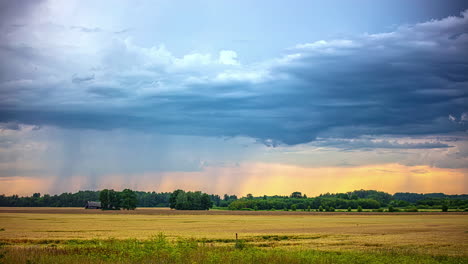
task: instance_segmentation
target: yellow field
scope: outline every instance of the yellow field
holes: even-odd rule
[[[34,213],[3,213],[0,208],[0,227],[5,230],[0,233],[0,240],[10,243],[25,244],[38,243],[42,240],[50,240],[126,238],[148,239],[162,232],[171,239],[182,238],[194,238],[200,241],[204,239],[212,244],[232,243],[236,233],[247,242],[261,247],[304,248],[330,251],[345,250],[406,250],[423,254],[429,254],[459,256],[468,256],[468,214],[451,215],[447,214],[383,214],[377,215],[355,214],[351,215],[343,214],[274,214],[254,215],[234,213],[193,215],[185,214],[164,214],[164,211],[158,211],[154,214],[144,214],[141,210],[165,210],[163,209],[142,209],[136,214],[102,213],[96,210],[91,213],[55,213],[50,209],[32,209]]]

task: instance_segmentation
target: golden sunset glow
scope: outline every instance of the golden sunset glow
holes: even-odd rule
[[[98,184],[100,188],[108,188],[121,189],[124,185],[138,190],[164,192],[170,192],[176,189],[193,190],[200,190],[221,195],[225,193],[243,195],[250,193],[257,195],[287,195],[295,191],[300,191],[310,196],[328,192],[344,192],[359,189],[375,189],[391,193],[400,192],[413,192],[420,193],[443,192],[449,194],[464,193],[468,192],[468,180],[466,169],[451,169],[435,168],[427,166],[405,166],[397,164],[388,164],[353,167],[326,167],[310,168],[279,164],[259,163],[253,163],[230,167],[205,167],[202,171],[186,172],[150,173],[138,175],[108,175],[101,177]],[[46,193],[51,191],[51,186],[55,186],[59,182],[59,178],[41,178],[14,177],[2,179],[0,193],[26,195],[36,192]],[[67,183],[67,191],[76,191],[86,189],[86,183],[92,179],[88,177],[74,176]]]

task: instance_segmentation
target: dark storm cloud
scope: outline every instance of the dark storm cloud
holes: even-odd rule
[[[7,92],[0,102],[0,122],[24,123],[38,125],[53,125],[70,128],[112,129],[119,128],[154,131],[161,133],[215,136],[233,136],[242,135],[252,137],[270,146],[275,146],[280,143],[297,144],[313,141],[318,137],[350,138],[365,135],[430,135],[466,131],[467,122],[453,122],[466,115],[468,102],[468,11],[462,15],[399,28],[389,33],[357,36],[353,38],[307,43],[291,48],[284,57],[259,65],[227,67],[224,63],[235,65],[232,53],[226,53],[227,58],[218,61],[202,54],[193,54],[179,59],[174,57],[163,47],[147,49],[132,45],[127,41],[113,43],[99,58],[99,67],[93,68],[93,75],[73,76],[71,88],[49,76],[60,76],[64,68],[41,55],[39,49],[25,50],[27,59],[18,58],[21,52],[3,52],[1,68],[9,68],[8,75],[16,78],[1,77],[0,90]],[[436,143],[413,144],[373,143],[366,146],[373,148],[444,148],[449,146]],[[5,64],[15,54],[15,61],[32,61],[44,74],[32,74],[16,64],[10,67]],[[70,69],[88,58],[71,56]],[[38,98],[37,90],[50,95],[30,104],[27,98]],[[85,73],[92,67],[83,67]],[[354,148],[364,148],[358,144]]]
[[[444,143],[438,142],[432,142],[410,143],[400,143],[395,141],[383,140],[357,139],[325,139],[321,140],[318,140],[312,143],[313,146],[326,147],[331,147],[346,150],[358,150],[389,149],[434,149],[450,148],[454,147]]]
[[[69,27],[73,30],[75,30],[86,33],[94,33],[101,32],[102,30],[101,28],[97,27],[92,28],[80,26],[71,26],[73,27]]]
[[[72,81],[74,83],[80,83],[90,81],[94,79],[95,78],[94,74],[92,75],[84,76],[80,76],[75,74],[74,76],[73,74]]]
[[[3,29],[3,27],[12,26],[14,27],[19,26],[24,26],[21,24],[16,24],[17,21],[21,21],[26,16],[35,8],[45,1],[39,0],[16,0],[14,1],[0,1],[0,25]]]
[[[8,123],[0,123],[0,130],[6,129],[9,130],[20,130],[21,128],[19,124],[14,122],[10,122]]]
[[[113,97],[126,97],[127,95],[128,94],[124,91],[120,89],[105,87],[91,87],[87,89],[87,93],[88,92],[97,96],[112,98]]]

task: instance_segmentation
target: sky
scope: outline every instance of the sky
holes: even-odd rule
[[[286,195],[298,190],[310,196],[328,192],[344,192],[359,189],[375,189],[391,193],[404,192],[461,194],[468,192],[468,5],[466,1],[407,0],[305,1],[172,1],[0,0],[0,193],[26,195],[37,192],[54,194],[107,188],[165,192],[181,189],[220,194]]]

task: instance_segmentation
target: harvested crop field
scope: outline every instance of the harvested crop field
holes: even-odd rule
[[[121,210],[117,211],[109,210],[104,211],[100,210],[71,207],[66,208],[46,207],[0,207],[0,214],[5,213],[24,213],[57,214],[101,214],[110,215],[115,214],[120,215],[124,214],[137,215],[276,215],[280,216],[289,215],[298,215],[302,216],[309,215],[317,215],[321,216],[328,215],[395,215],[463,215],[468,216],[468,212],[458,212],[454,211],[448,212],[433,211],[421,212],[394,212],[390,213],[386,212],[373,212],[369,211],[361,212],[317,212],[313,211],[309,212],[303,211],[284,211],[280,210],[276,211],[242,211],[220,210],[172,210],[168,208],[138,208],[135,210]]]
[[[269,211],[178,211],[167,209],[138,209],[134,211],[113,211],[87,210],[76,208],[0,208],[0,241],[2,245],[3,259],[6,263],[130,263],[183,263],[188,257],[195,263],[216,263],[220,261],[230,263],[309,263],[313,258],[319,263],[415,263],[468,263],[468,214],[460,212],[433,213],[333,213]]]
[[[328,251],[343,250],[359,250],[402,249],[431,254],[468,257],[468,213],[402,213],[398,214],[380,213],[324,213],[290,212],[196,211],[178,211],[166,209],[140,209],[133,211],[112,211],[88,210],[73,208],[1,208],[0,213],[0,240],[9,244],[23,244],[48,243],[52,241],[103,239],[150,239],[161,233],[167,236],[169,240],[186,239],[208,242],[217,245],[235,242],[235,234],[248,243],[262,247],[287,248],[302,248]]]

